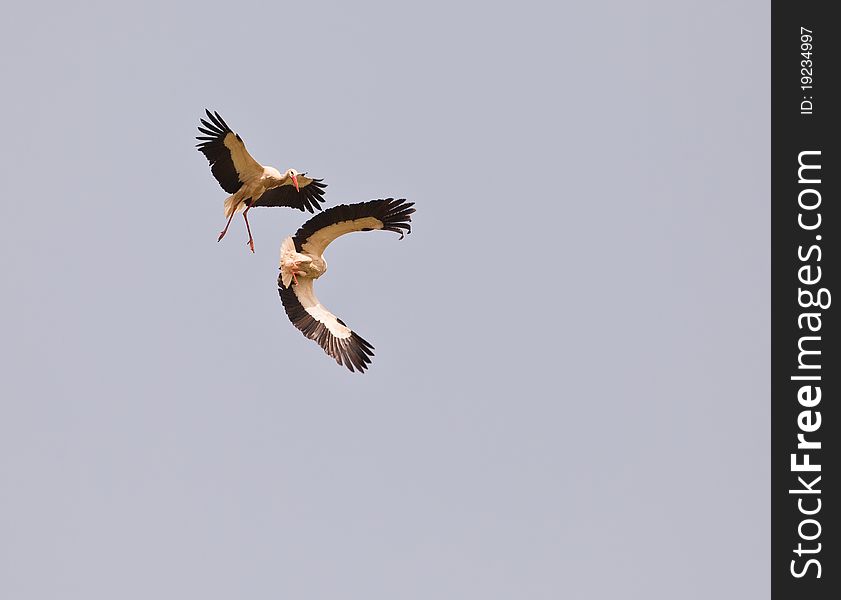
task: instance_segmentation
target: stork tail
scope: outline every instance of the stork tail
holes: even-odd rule
[[[288,289],[293,279],[294,267],[294,262],[296,251],[292,237],[288,237],[283,240],[281,247],[280,267],[281,273],[281,279],[284,287]]]
[[[238,194],[233,194],[226,199],[224,203],[224,213],[226,218],[230,218],[233,213],[237,212],[242,212],[245,207],[245,203],[241,202]]]

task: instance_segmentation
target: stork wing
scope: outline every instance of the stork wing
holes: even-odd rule
[[[322,183],[323,179],[314,179],[301,175],[297,175],[300,191],[296,190],[293,185],[287,184],[265,191],[252,206],[260,206],[274,207],[283,206],[314,212],[321,209],[320,203],[322,203],[326,184]]]
[[[329,356],[333,357],[339,365],[343,364],[351,371],[358,370],[361,374],[371,362],[370,358],[373,354],[373,346],[348,328],[343,322],[321,305],[314,293],[312,278],[300,278],[298,283],[285,289],[279,277],[278,284],[281,301],[290,320],[306,337],[317,342]]]
[[[217,112],[212,113],[206,109],[206,113],[209,120],[199,119],[204,127],[198,127],[199,131],[205,135],[195,138],[201,142],[196,146],[207,158],[211,166],[212,173],[224,190],[230,194],[237,192],[244,182],[248,179],[263,172],[263,167],[248,152],[240,136],[233,132]]]
[[[383,230],[397,232],[402,237],[411,231],[410,222],[414,203],[401,199],[388,198],[347,205],[334,206],[308,220],[297,232],[293,239],[297,251],[320,257],[325,249],[333,240],[344,234],[357,231]]]

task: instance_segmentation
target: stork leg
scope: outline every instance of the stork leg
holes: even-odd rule
[[[254,203],[256,199],[252,198],[251,201],[243,213],[243,215],[246,225],[249,237],[248,244],[253,254],[254,252],[254,243],[252,235],[250,230],[250,226],[248,221],[247,214]]]
[[[226,234],[234,215],[236,211],[233,211],[228,219],[228,220],[224,229],[220,234],[218,238],[217,242],[221,241]]]
[[[247,242],[249,246],[252,253],[255,253],[254,247],[254,243],[250,228],[249,222],[247,216],[248,208],[244,211],[243,216],[245,221],[248,234],[249,237]]]
[[[292,261],[291,266],[288,264],[282,264],[281,269],[291,272],[294,284],[296,285],[298,284],[297,275],[298,265],[297,261]]]
[[[299,266],[297,261],[292,262],[292,273],[293,281],[295,285],[298,285],[297,275],[298,269],[299,271]],[[306,273],[303,271],[301,271],[302,275]]]

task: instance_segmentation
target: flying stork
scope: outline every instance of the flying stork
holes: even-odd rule
[[[197,147],[209,161],[212,173],[223,189],[231,195],[224,201],[224,214],[228,218],[225,228],[219,235],[218,242],[224,237],[235,213],[242,211],[249,236],[248,244],[253,254],[254,244],[247,217],[248,211],[255,206],[286,206],[311,212],[321,208],[319,203],[323,201],[325,184],[319,179],[310,178],[292,168],[281,174],[277,169],[261,165],[249,154],[241,137],[233,132],[217,112],[212,113],[206,109],[207,119],[200,119],[203,126],[198,127],[199,133],[206,134],[196,138],[200,142]]]
[[[278,285],[281,301],[290,320],[306,337],[317,342],[327,354],[353,372],[355,367],[360,373],[365,371],[373,354],[373,346],[346,326],[344,322],[321,305],[313,291],[313,281],[325,273],[327,266],[323,256],[324,249],[339,236],[356,231],[384,230],[399,233],[401,238],[411,231],[410,222],[414,203],[388,198],[354,204],[334,206],[308,220],[296,233],[294,237],[288,237],[282,242]]]

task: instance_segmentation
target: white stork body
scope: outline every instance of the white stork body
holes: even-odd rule
[[[286,206],[312,212],[321,208],[325,186],[320,179],[309,178],[292,168],[282,173],[273,167],[262,165],[251,156],[240,136],[231,130],[219,114],[206,110],[208,120],[200,119],[203,126],[197,129],[205,135],[196,137],[201,142],[196,146],[208,159],[213,174],[224,190],[231,194],[224,202],[224,212],[228,220],[218,239],[222,240],[235,213],[242,212],[247,226],[250,248],[254,250],[247,214],[253,206]]]
[[[300,228],[294,237],[288,237],[282,242],[278,283],[281,300],[290,320],[307,337],[319,343],[326,353],[352,371],[364,372],[373,356],[373,346],[356,334],[319,302],[314,292],[313,281],[325,273],[328,267],[322,255],[325,249],[336,237],[355,231],[385,230],[399,233],[401,237],[410,231],[411,214],[415,211],[413,203],[389,198],[349,205],[335,206],[312,218]]]
[[[301,253],[296,251],[294,242],[292,237],[287,237],[283,242],[281,248],[280,268],[281,272],[281,280],[284,287],[288,288],[291,282],[298,283],[298,275],[312,280],[316,279],[325,273],[327,269],[327,264],[322,255],[317,256]]]
[[[275,167],[259,165],[261,171],[250,174],[244,174],[240,177],[244,180],[241,187],[224,201],[224,212],[226,219],[236,212],[243,212],[247,209],[246,200],[250,199],[256,203],[266,191],[285,185],[291,186],[295,185],[293,178],[297,179],[297,172],[291,169],[282,175]]]

